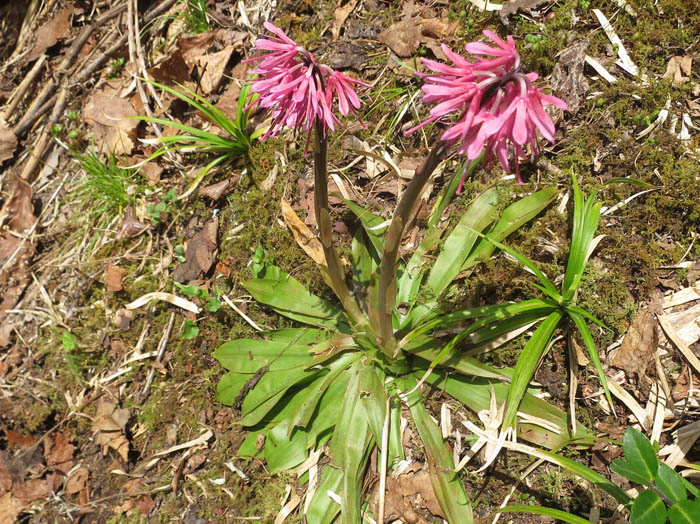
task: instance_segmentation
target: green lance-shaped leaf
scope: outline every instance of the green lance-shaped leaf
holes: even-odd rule
[[[250,339],[239,339],[227,342],[222,345],[214,352],[214,356],[225,369],[238,373],[255,373],[260,369],[266,366],[272,371],[302,367],[311,361],[312,356],[309,351],[309,346],[284,342]]]
[[[334,464],[340,466],[343,471],[341,521],[345,524],[361,524],[360,509],[362,492],[361,487],[370,447],[371,433],[363,408],[360,403],[360,384],[363,364],[359,361],[353,365],[347,392],[340,410],[338,421],[335,427],[331,443],[331,452]]]
[[[455,466],[453,461],[452,454],[443,439],[439,428],[431,418],[426,409],[420,392],[414,388],[415,382],[405,379],[403,387],[410,387],[415,389],[408,394],[407,401],[414,421],[421,439],[424,443],[431,477],[431,483],[436,497],[449,523],[470,524],[474,521],[470,502],[458,476],[454,471]]]
[[[460,167],[453,175],[449,183],[442,188],[429,215],[427,223],[428,230],[431,230],[437,226],[445,210],[456,194],[460,181],[464,178],[471,176],[481,164],[483,157],[483,151],[478,157],[472,160],[465,160]]]
[[[242,283],[243,287],[257,300],[271,307],[276,311],[285,316],[305,323],[346,333],[350,332],[349,324],[344,314],[340,309],[312,294],[301,284],[290,276],[284,276],[280,279],[253,279]]]
[[[606,398],[611,409],[614,413],[614,408],[608,384],[596,346],[591,333],[583,317],[571,308],[567,308],[567,313],[574,322],[581,336],[588,351],[589,355],[606,395]]]
[[[306,513],[306,519],[307,523],[328,524],[334,522],[341,509],[340,505],[328,496],[329,491],[339,495],[343,480],[343,471],[329,465],[323,469],[320,482],[313,497]]]
[[[673,505],[668,508],[668,517],[671,523],[672,524],[696,524],[700,522],[700,501],[693,501],[685,500]]]
[[[416,306],[415,301],[418,295],[425,271],[427,270],[425,257],[428,251],[430,251],[438,241],[442,233],[441,229],[434,229],[429,232],[408,261],[405,266],[402,267],[398,281],[398,289],[396,301],[397,305],[406,304],[408,309],[407,314]]]
[[[264,455],[267,465],[268,470],[273,474],[293,468],[299,465],[308,457],[307,440],[306,432],[300,429],[293,432],[289,429],[291,425],[289,419],[285,419],[270,430],[265,440]]]
[[[389,221],[367,210],[350,200],[344,200],[349,209],[357,216],[377,255],[382,253],[384,249],[384,234],[387,230],[389,225]]]
[[[351,245],[351,257],[353,273],[353,278],[360,288],[365,289],[370,285],[372,273],[376,271],[378,266],[378,259],[375,258],[376,254],[374,248],[370,249],[367,245],[367,240],[362,229],[358,228],[353,237]]]
[[[498,191],[493,187],[480,195],[473,201],[464,213],[452,232],[448,236],[429,274],[426,284],[435,296],[440,296],[449,284],[459,273],[464,263],[478,238],[476,232],[484,229],[498,217]]]
[[[495,513],[523,513],[541,515],[556,519],[571,524],[590,524],[590,521],[564,511],[540,506],[518,505],[514,505],[498,509]]]
[[[630,465],[637,473],[639,477],[644,479],[643,484],[649,485],[654,481],[658,468],[658,460],[654,448],[646,437],[640,432],[633,428],[628,428],[623,437],[623,449],[624,455]]]
[[[556,309],[542,322],[527,342],[518,359],[509,392],[503,423],[504,430],[511,426],[515,427],[517,412],[528,385],[541,358],[546,350],[555,330],[562,318],[562,312]]]
[[[650,490],[646,490],[641,492],[637,498],[633,503],[631,507],[630,519],[633,524],[666,524],[667,510],[664,503],[656,492]]]
[[[514,202],[503,211],[497,223],[488,230],[488,236],[497,241],[502,241],[508,236],[536,216],[552,202],[559,192],[553,187],[548,187]],[[475,247],[463,265],[460,271],[464,271],[480,262],[488,260],[495,249],[495,245],[482,238],[477,243]]]
[[[681,502],[687,500],[687,492],[684,485],[682,477],[678,473],[662,462],[659,462],[656,477],[656,484],[660,492],[671,501],[676,502]]]

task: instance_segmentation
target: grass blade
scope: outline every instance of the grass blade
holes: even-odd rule
[[[562,311],[555,310],[543,321],[528,341],[518,359],[508,395],[506,410],[502,426],[504,431],[510,427],[515,427],[517,412],[528,385],[540,360],[546,349],[562,317]]]
[[[590,521],[564,511],[540,506],[520,505],[514,505],[498,509],[494,513],[523,513],[547,516],[556,519],[572,524],[590,524]]]

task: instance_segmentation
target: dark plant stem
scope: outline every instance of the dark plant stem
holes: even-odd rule
[[[358,304],[348,290],[343,269],[336,251],[333,246],[332,239],[332,224],[329,211],[327,175],[327,156],[328,142],[321,124],[317,120],[314,126],[314,198],[315,217],[327,266],[327,272],[334,291],[354,327],[365,326],[367,322]]]
[[[397,263],[399,246],[407,224],[415,209],[424,187],[438,165],[444,158],[448,147],[440,141],[430,152],[421,165],[405,190],[396,208],[386,236],[384,251],[380,267],[380,275],[378,297],[378,326],[381,349],[391,358],[395,358],[396,342],[393,333],[392,319],[397,291]]]

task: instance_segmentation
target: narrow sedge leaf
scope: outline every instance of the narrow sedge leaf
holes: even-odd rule
[[[666,524],[667,511],[664,503],[656,492],[649,490],[642,491],[631,506],[630,520],[635,524]]]
[[[556,309],[543,321],[527,342],[518,360],[510,387],[503,423],[504,430],[510,427],[515,427],[517,412],[528,385],[542,356],[545,352],[555,330],[562,318],[562,312]]]
[[[660,492],[669,499],[674,502],[681,502],[687,500],[687,493],[681,476],[663,462],[659,462],[656,477],[656,484]]]
[[[640,432],[633,428],[628,428],[623,437],[623,446],[624,456],[630,464],[645,481],[649,484],[654,481],[658,468],[658,462],[654,448],[646,437]]]
[[[508,236],[536,216],[553,201],[558,193],[557,188],[549,187],[527,196],[510,205],[503,211],[499,220],[487,233],[495,240],[502,241]],[[495,249],[494,245],[482,238],[467,259],[461,269],[462,272],[480,262],[488,260]]]
[[[442,233],[441,229],[432,229],[426,236],[406,264],[398,280],[397,305],[402,304],[406,304],[409,309],[409,313],[413,309],[426,269],[425,255],[438,241]]]
[[[558,302],[563,300],[556,287],[536,265],[535,263],[514,249],[498,241],[489,235],[487,235],[477,232],[476,234],[486,239],[500,249],[513,256],[516,260],[529,269],[535,274],[542,284],[548,291],[547,294]]]
[[[387,231],[389,224],[385,219],[367,210],[350,200],[344,199],[345,203],[360,221],[362,226],[377,254],[383,253],[384,249],[384,239],[383,235]]]
[[[700,521],[700,501],[693,501],[685,500],[671,506],[668,510],[668,517],[671,523],[672,524],[698,524]]]
[[[428,230],[436,227],[445,210],[456,194],[460,181],[464,178],[470,177],[481,164],[484,154],[483,151],[478,157],[470,161],[465,159],[459,169],[455,171],[449,183],[443,187],[436,199],[435,204],[430,213],[427,224]]]
[[[498,191],[492,187],[480,195],[470,204],[453,230],[448,236],[429,274],[426,284],[435,296],[440,296],[449,284],[459,273],[464,263],[478,238],[476,233],[483,230],[498,217]]]
[[[428,462],[432,487],[439,504],[449,522],[463,524],[473,524],[473,516],[470,503],[458,476],[454,471],[454,465],[452,454],[443,439],[439,428],[431,418],[426,409],[420,392],[415,389],[409,380],[405,380],[405,385],[413,389],[409,395],[407,400],[412,416],[421,439],[425,446]]]
[[[541,515],[560,520],[572,524],[590,524],[590,521],[564,511],[540,506],[518,505],[514,505],[498,509],[494,512],[499,513],[523,513]]]
[[[627,493],[618,486],[602,475],[591,469],[575,461],[551,452],[541,450],[542,453],[553,459],[556,463],[572,472],[613,496],[618,503],[623,504],[629,503],[632,499]]]
[[[570,309],[567,309],[567,313],[574,322],[578,330],[581,335],[586,346],[591,360],[604,390],[607,400],[612,412],[614,413],[614,407],[606,378],[595,343],[588,327],[585,321],[581,316]]]
[[[642,180],[634,178],[628,177],[615,177],[604,182],[604,185],[608,185],[618,183],[626,183],[643,187],[647,188],[651,188],[655,187],[654,185]]]
[[[370,366],[365,367],[360,373],[360,404],[362,408],[375,442],[381,442],[384,423],[386,415],[386,402],[387,396],[384,386],[377,373],[374,366]]]

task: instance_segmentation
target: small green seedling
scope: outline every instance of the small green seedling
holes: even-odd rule
[[[200,331],[200,330],[192,320],[186,320],[183,327],[182,339],[187,340],[191,340],[197,337]]]
[[[170,205],[177,200],[177,195],[174,189],[171,189],[163,196],[161,201],[155,205],[151,204],[147,207],[146,216],[153,224],[158,224],[165,221],[170,211]]]

